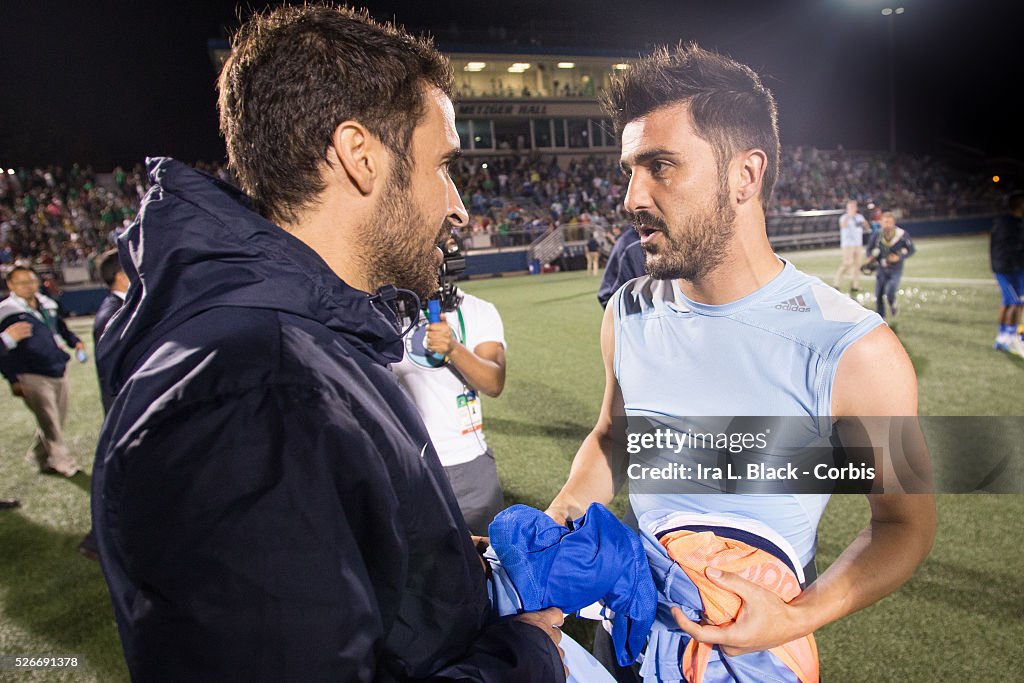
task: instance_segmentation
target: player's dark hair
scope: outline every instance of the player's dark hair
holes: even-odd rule
[[[122,272],[117,249],[111,249],[101,255],[99,260],[98,269],[102,282],[110,289],[113,285],[116,277],[118,273]]]
[[[26,272],[35,275],[38,280],[38,275],[30,268],[25,266],[17,265],[10,269],[7,273],[5,277],[6,282],[11,282],[16,272]]]
[[[620,75],[613,78],[610,87],[602,97],[602,105],[612,120],[617,134],[628,123],[663,107],[683,103],[687,103],[697,134],[711,145],[722,173],[736,153],[758,148],[768,156],[760,194],[762,206],[768,205],[778,174],[780,148],[776,104],[773,96],[753,70],[727,57],[691,44],[663,47],[634,63]]]
[[[345,120],[357,120],[386,145],[394,156],[396,178],[407,178],[411,163],[408,152],[413,131],[426,114],[425,86],[435,86],[451,98],[454,78],[447,60],[436,50],[430,39],[414,37],[393,24],[376,22],[363,10],[313,3],[300,6],[282,6],[248,19],[233,38],[232,51],[218,79],[220,128],[226,142],[230,168],[263,215],[280,222],[290,222],[326,188],[319,174],[336,127]]]
[[[1009,195],[1007,202],[1008,211],[1014,212],[1024,207],[1024,192],[1018,191]]]

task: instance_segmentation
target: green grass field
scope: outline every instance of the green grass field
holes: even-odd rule
[[[817,634],[824,681],[960,681],[1021,680],[1018,666],[1024,634],[1024,523],[1024,495],[945,495],[939,497],[939,532],[933,553],[906,586],[878,604],[823,629]],[[75,547],[88,528],[88,477],[81,474],[71,481],[37,474],[23,459],[34,429],[28,411],[5,391],[0,400],[0,497],[19,496],[24,507],[0,513],[0,655],[80,655],[86,665],[76,672],[0,672],[0,680],[127,681],[107,592],[98,565],[78,555]],[[509,373],[505,394],[486,403],[485,429],[496,454],[508,502],[544,507],[564,481],[572,456],[595,419],[604,382],[597,341],[602,311],[594,298],[599,279],[574,272],[527,277],[509,277],[467,282],[464,289],[495,303],[503,315],[508,343]],[[991,350],[999,296],[987,266],[986,237],[919,239],[919,254],[908,263],[903,286],[903,312],[896,328],[919,374],[922,415],[1020,415],[1024,362]],[[71,446],[83,464],[90,463],[101,417],[92,361],[70,367],[73,406],[67,432]],[[868,520],[864,497],[835,496],[827,509],[820,529],[819,570],[823,571]],[[796,265],[829,281],[839,258],[838,249],[785,253]],[[71,326],[85,339],[92,320],[76,319]],[[590,628],[569,622],[567,631],[585,638]],[[866,278],[861,290],[873,287],[873,278]],[[864,305],[873,306],[873,295],[864,295]]]

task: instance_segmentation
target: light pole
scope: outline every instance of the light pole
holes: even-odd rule
[[[895,100],[894,55],[894,38],[895,16],[902,14],[906,10],[902,7],[887,7],[881,10],[882,15],[888,18],[887,36],[888,48],[888,70],[889,92],[889,151],[891,155],[895,155],[896,149]]]

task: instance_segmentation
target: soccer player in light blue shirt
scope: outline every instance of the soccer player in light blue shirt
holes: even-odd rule
[[[606,96],[606,109],[622,138],[621,166],[630,181],[623,205],[635,219],[649,274],[625,284],[608,302],[600,335],[607,383],[598,422],[575,456],[567,482],[546,510],[557,522],[580,517],[591,502],[609,503],[627,476],[629,458],[616,433],[623,418],[651,416],[795,416],[816,420],[824,433],[865,416],[916,416],[917,384],[913,366],[896,336],[875,314],[776,256],[767,240],[765,212],[778,172],[779,147],[775,100],[751,69],[723,56],[692,46],[658,50],[615,79]],[[725,626],[698,625],[676,609],[673,622],[662,615],[657,622],[735,657],[795,640],[883,598],[905,582],[928,553],[935,533],[934,497],[887,492],[868,495],[871,522],[816,581],[789,603],[735,574],[723,573],[710,580],[744,600],[737,620]],[[762,521],[793,545],[802,561],[813,560],[815,531],[825,500],[819,495],[683,494],[653,494],[654,504],[696,514],[733,515]],[[866,433],[873,448],[887,445],[886,428]],[[633,494],[629,503],[639,518],[648,502]]]

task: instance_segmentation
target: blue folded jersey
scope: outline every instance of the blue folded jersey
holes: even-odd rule
[[[499,513],[489,527],[491,545],[514,584],[526,611],[533,611],[555,606],[567,613],[577,611],[599,600],[615,614],[612,624],[612,638],[619,664],[626,667],[637,659],[643,648],[656,614],[657,595],[645,552],[637,534],[624,525],[602,505],[594,503],[571,529],[557,523],[541,511],[522,505],[513,506]]]

